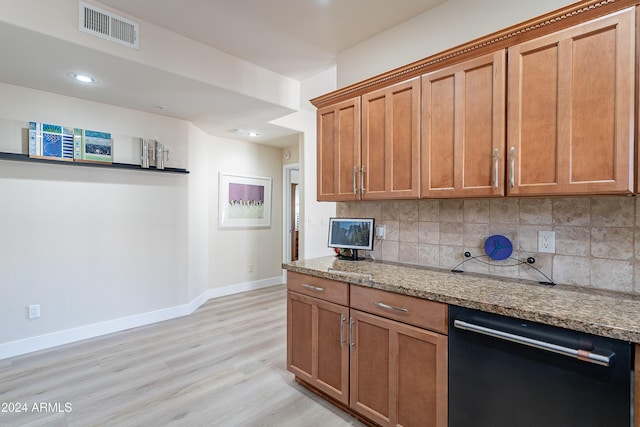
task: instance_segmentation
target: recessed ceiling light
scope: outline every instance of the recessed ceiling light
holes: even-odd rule
[[[85,83],[93,84],[98,82],[98,80],[86,74],[70,72],[67,76],[72,79],[80,82]]]
[[[241,135],[245,135],[249,137],[257,137],[262,135],[258,132],[254,131],[248,131],[240,128],[236,128],[235,130],[234,128],[234,133]]]

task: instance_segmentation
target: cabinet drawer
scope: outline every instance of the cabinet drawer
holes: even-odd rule
[[[352,285],[350,289],[351,307],[363,311],[423,328],[446,334],[448,330],[448,308],[446,304],[426,300],[422,299],[360,286]]]
[[[348,291],[349,287],[348,283],[326,279],[314,276],[289,271],[287,274],[287,286],[288,290],[307,295],[342,305],[348,305]]]

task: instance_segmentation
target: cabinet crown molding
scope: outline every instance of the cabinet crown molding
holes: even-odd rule
[[[356,97],[368,92],[465,60],[471,59],[501,49],[505,49],[516,44],[575,25],[630,7],[640,4],[640,0],[583,0],[532,19],[433,55],[371,78],[345,87],[310,100],[315,107],[319,108],[351,98]]]

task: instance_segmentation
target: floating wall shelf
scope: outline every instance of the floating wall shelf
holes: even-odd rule
[[[180,168],[172,168],[166,167],[163,169],[157,169],[153,167],[147,168],[143,168],[139,165],[123,163],[100,163],[78,162],[71,162],[38,158],[32,158],[26,154],[14,153],[0,152],[0,160],[5,160],[25,162],[42,163],[54,164],[85,167],[110,168],[134,170],[154,172],[188,174],[188,170]]]

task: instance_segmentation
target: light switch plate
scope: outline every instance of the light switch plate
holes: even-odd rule
[[[28,305],[28,318],[30,319],[39,318],[40,316],[40,305],[38,304]]]

